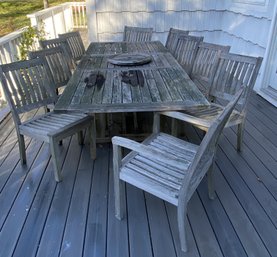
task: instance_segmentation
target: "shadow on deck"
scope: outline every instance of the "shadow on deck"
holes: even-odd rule
[[[253,93],[248,110],[243,150],[240,154],[235,151],[236,129],[225,129],[216,155],[215,176],[216,199],[212,201],[208,200],[205,178],[191,199],[187,219],[187,227],[190,251],[185,254],[180,251],[175,207],[131,186],[126,186],[126,216],[121,222],[114,217],[114,205],[111,144],[98,145],[98,157],[94,162],[90,159],[88,145],[79,146],[75,136],[64,141],[61,151],[64,181],[57,184],[54,179],[49,146],[33,140],[27,140],[27,164],[24,168],[20,165],[16,134],[11,117],[6,118],[0,125],[0,257],[19,256],[58,256],[77,257],[81,256],[110,257],[173,257],[177,256],[210,257],[222,256],[231,257],[258,256],[257,257],[277,256],[277,149],[277,109]],[[199,135],[193,127],[186,125],[185,130],[186,135],[192,142],[200,142]]]

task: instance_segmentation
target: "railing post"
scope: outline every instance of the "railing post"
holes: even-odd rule
[[[53,30],[55,37],[56,39],[58,35],[57,36],[56,30],[54,17],[54,13],[52,9],[51,14],[52,22]]]
[[[62,16],[63,22],[64,32],[67,32],[67,28],[65,18],[65,13],[64,6],[62,6]]]

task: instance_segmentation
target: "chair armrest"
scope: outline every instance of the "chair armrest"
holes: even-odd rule
[[[113,145],[114,145],[126,148],[136,152],[143,156],[151,158],[164,163],[165,162],[171,166],[175,167],[179,169],[184,169],[184,161],[181,159],[172,155],[170,156],[162,152],[152,148],[152,147],[148,145],[144,145],[143,143],[138,143],[132,140],[125,138],[116,136],[112,138],[112,141]]]

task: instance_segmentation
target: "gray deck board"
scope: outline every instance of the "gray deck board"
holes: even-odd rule
[[[68,213],[70,203],[76,174],[76,170],[78,165],[81,151],[81,147],[76,146],[77,137],[73,137],[71,142],[66,157],[62,170],[62,175],[64,176],[63,183],[59,183],[56,187],[50,207],[48,213],[42,233],[38,249],[37,256],[59,256],[64,231],[66,224]],[[51,166],[49,172],[53,173],[52,161],[48,164]]]
[[[188,243],[190,251],[186,254],[181,252],[176,219],[176,208],[131,186],[126,186],[126,216],[121,222],[114,217],[112,158],[111,144],[98,145],[97,158],[94,162],[90,158],[87,137],[84,146],[79,146],[76,135],[64,141],[60,148],[63,165],[63,181],[58,184],[54,181],[52,164],[48,145],[32,140],[27,139],[27,165],[22,167],[19,160],[18,147],[13,123],[9,116],[0,127],[0,257],[18,257],[22,256],[35,257],[47,256],[86,257],[90,256],[101,257],[176,257],[213,257],[217,256],[248,257],[252,256],[277,257],[277,161],[276,122],[277,109],[258,96],[252,93],[250,101],[245,130],[243,150],[240,154],[236,150],[236,128],[225,129],[216,155],[215,178],[216,199],[212,202],[207,195],[206,177],[202,182],[190,201],[187,219]],[[190,126],[185,126],[184,132],[188,140],[199,143],[201,136],[199,131]]]

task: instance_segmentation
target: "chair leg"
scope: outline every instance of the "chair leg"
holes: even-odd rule
[[[91,157],[94,161],[96,158],[96,125],[95,118],[94,116],[90,126],[89,125],[89,130],[90,146],[90,151]]]
[[[54,168],[54,174],[56,182],[60,182],[62,180],[60,164],[58,161],[57,154],[58,156],[58,143],[53,139],[55,138],[51,137],[49,139],[51,155],[52,155],[52,160]]]
[[[22,164],[26,164],[26,155],[25,144],[24,137],[23,135],[19,135],[18,138],[19,149],[20,155],[21,164],[24,165]]]
[[[81,129],[78,133],[78,141],[79,145],[83,145],[84,143],[84,139],[83,132]]]
[[[211,200],[215,199],[215,191],[214,187],[213,174],[213,164],[212,164],[209,169],[207,173],[208,185],[208,191],[209,197]]]
[[[127,130],[126,129],[126,113],[122,113],[122,131],[125,135],[126,133]]]
[[[182,203],[184,202],[180,203],[179,204],[177,208],[177,218],[178,224],[179,234],[181,249],[183,252],[187,252],[188,251],[187,242],[185,226],[187,210],[187,203]]]
[[[153,122],[153,133],[159,133],[160,131],[160,114],[158,113],[154,113]]]
[[[124,183],[120,180],[119,174],[120,170],[120,165],[122,157],[122,151],[120,146],[113,144],[113,163],[114,180],[114,184],[115,204],[115,215],[117,219],[121,220],[123,217],[123,187]]]
[[[175,136],[176,138],[178,135],[178,121],[176,119],[172,119],[171,126],[171,135]]]
[[[238,124],[237,135],[237,151],[239,151],[240,152],[242,147],[243,141],[244,125],[244,120],[242,123]]]
[[[124,181],[123,183],[120,179],[116,179],[114,182],[114,186],[115,200],[115,215],[117,219],[122,220],[123,218],[123,205],[124,207],[123,200],[123,191]]]
[[[137,131],[138,130],[138,126],[137,113],[135,112],[134,111],[133,116],[134,130]]]
[[[106,132],[106,115],[105,113],[101,113],[100,115],[99,113],[100,125],[100,138],[105,138]]]

